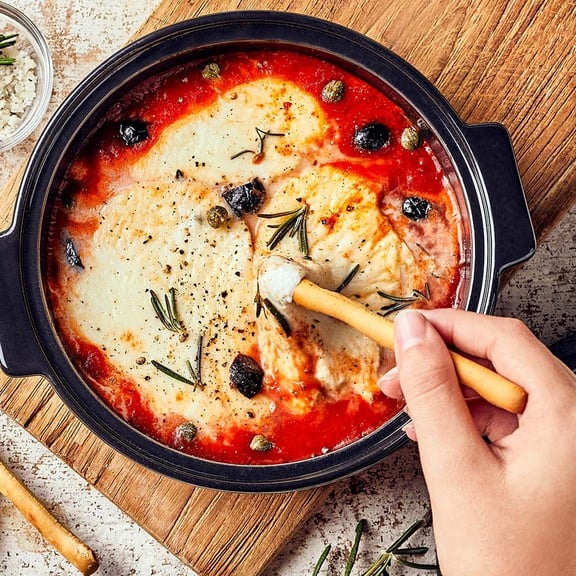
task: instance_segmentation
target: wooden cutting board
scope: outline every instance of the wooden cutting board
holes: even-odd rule
[[[305,13],[338,22],[376,39],[412,63],[438,86],[462,118],[469,122],[498,121],[510,130],[538,239],[542,238],[574,203],[576,186],[576,3],[563,0],[476,0],[472,1],[418,0],[278,0],[245,1],[241,0],[164,0],[140,30],[138,36],[174,22],[211,12],[240,9],[272,9]],[[202,576],[232,575],[257,576],[297,529],[324,500],[330,488],[275,495],[238,495],[195,488],[150,472],[114,452],[90,433],[65,407],[44,378],[19,379],[0,375],[0,407],[167,547]],[[0,225],[9,226],[21,171],[0,194]]]

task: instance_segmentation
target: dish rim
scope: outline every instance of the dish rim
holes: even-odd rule
[[[68,113],[82,105],[93,111],[103,91],[110,95],[106,88],[119,73],[118,68],[124,73],[124,85],[138,73],[128,73],[143,55],[151,62],[144,68],[150,71],[159,56],[164,59],[175,58],[175,54],[189,53],[231,45],[231,41],[206,43],[200,39],[221,31],[222,25],[238,34],[248,26],[257,32],[264,22],[293,32],[305,30],[317,40],[312,46],[299,40],[296,44],[317,51],[329,39],[327,51],[336,59],[342,58],[342,39],[349,39],[346,58],[375,76],[382,66],[390,67],[408,83],[401,92],[390,80],[389,85],[404,98],[409,91],[410,102],[424,117],[431,128],[450,140],[450,152],[460,157],[451,161],[461,180],[468,213],[478,218],[479,226],[472,230],[475,255],[484,269],[490,265],[492,247],[485,248],[486,241],[493,242],[488,203],[482,192],[483,181],[465,136],[465,127],[441,94],[415,69],[390,50],[360,34],[342,26],[307,16],[267,11],[246,11],[215,14],[177,23],[143,37],[113,55],[92,72],[70,95],[52,118],[39,141],[34,157],[26,169],[20,196],[26,208],[22,222],[22,254],[41,254],[40,230],[52,183],[65,152],[62,142],[77,139],[82,127],[74,124]],[[98,436],[132,459],[152,469],[178,479],[205,487],[242,492],[270,491],[275,492],[314,487],[342,478],[374,464],[399,448],[407,441],[401,429],[409,418],[402,412],[375,431],[345,447],[315,458],[282,464],[262,465],[242,465],[208,461],[187,455],[162,445],[139,432],[113,413],[78,375],[55,338],[41,344],[48,363],[48,375],[56,389],[79,418]],[[36,256],[37,261],[23,267],[22,280],[28,295],[31,320],[37,334],[54,333],[46,303],[43,299],[41,259]],[[495,280],[489,277],[489,282],[480,282],[476,311],[489,312],[493,303],[490,293]],[[250,37],[234,42],[279,42],[266,31],[265,39]],[[164,51],[167,43],[182,49],[171,56]],[[190,35],[194,35],[195,47],[184,44]],[[72,385],[78,380],[84,385],[79,391]],[[365,56],[371,63],[367,64],[356,59]],[[471,199],[468,192],[473,189],[479,192]],[[187,464],[192,460],[197,465],[191,470]],[[293,39],[282,38],[287,43],[296,43]],[[237,20],[240,15],[243,26],[239,28]],[[362,48],[360,57],[353,51]],[[473,276],[470,280],[471,287],[475,286]],[[440,138],[445,148],[447,140]]]

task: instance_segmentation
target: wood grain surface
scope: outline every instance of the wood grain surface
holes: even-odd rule
[[[511,134],[538,240],[544,237],[574,202],[576,186],[576,3],[572,0],[477,0],[473,1],[417,0],[360,0],[356,1],[290,0],[268,1],[198,0],[165,0],[140,29],[138,36],[177,21],[217,11],[244,9],[271,9],[304,13],[343,24],[378,41],[406,59],[437,85],[461,117],[469,123],[496,121],[505,125]],[[0,375],[0,407],[202,576],[232,575],[257,576],[298,527],[325,498],[329,488],[274,495],[240,495],[195,488],[148,471],[116,453],[91,434],[63,405],[47,381],[41,378],[12,378]],[[10,221],[22,171],[17,171],[6,189],[0,193],[0,221],[5,228]]]

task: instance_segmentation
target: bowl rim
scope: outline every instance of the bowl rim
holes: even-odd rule
[[[111,411],[79,376],[54,335],[46,340],[46,336],[54,333],[44,295],[40,257],[31,255],[40,254],[42,222],[52,184],[66,150],[82,130],[70,112],[82,105],[91,115],[102,102],[103,93],[110,99],[109,87],[119,80],[126,83],[143,68],[149,71],[159,60],[173,58],[178,54],[194,54],[203,49],[217,50],[234,42],[278,42],[278,29],[285,35],[285,44],[308,46],[321,55],[325,53],[348,61],[378,77],[382,67],[407,82],[403,90],[397,89],[397,81],[384,80],[404,96],[409,92],[409,102],[419,111],[426,110],[425,118],[432,128],[440,133],[442,144],[458,157],[450,159],[455,168],[462,167],[458,172],[464,191],[475,190],[481,197],[483,184],[465,136],[465,127],[444,98],[425,77],[405,61],[382,45],[355,31],[327,21],[299,14],[268,11],[240,11],[213,14],[177,23],[153,32],[130,44],[103,62],[67,98],[46,127],[25,172],[20,191],[20,202],[25,209],[22,221],[21,252],[25,258],[37,258],[21,268],[22,282],[27,298],[32,323],[48,361],[47,375],[68,406],[95,434],[121,453],[150,468],[173,478],[208,488],[241,492],[277,492],[316,487],[356,473],[378,462],[404,444],[407,439],[402,428],[409,418],[402,412],[375,431],[344,447],[315,458],[282,464],[264,465],[243,465],[214,462],[187,455],[160,444],[136,430]],[[484,248],[483,243],[492,241],[487,204],[466,192],[467,211],[478,219],[478,227],[473,232],[482,239],[473,238],[479,265],[485,271],[491,248]],[[488,312],[492,300],[477,294],[477,311]],[[223,29],[233,37],[222,41]],[[491,278],[484,290],[491,290]]]
[[[45,38],[37,26],[28,16],[18,9],[0,0],[0,17],[2,16],[23,35],[32,48],[31,58],[35,60],[37,67],[37,79],[35,99],[23,116],[15,131],[5,139],[0,141],[0,153],[13,147],[20,143],[30,136],[40,123],[47,109],[52,95],[54,68],[50,49]]]

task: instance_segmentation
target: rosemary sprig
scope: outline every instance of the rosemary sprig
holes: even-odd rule
[[[283,133],[275,133],[270,131],[266,131],[259,128],[260,127],[255,127],[259,143],[258,150],[256,151],[250,149],[246,149],[239,152],[231,156],[231,161],[243,155],[248,153],[252,154],[256,157],[262,158],[264,153],[264,142],[267,137],[282,137],[286,135]]]
[[[336,292],[340,293],[347,286],[348,286],[357,274],[359,272],[360,266],[359,264],[356,264],[349,273],[335,290]]]
[[[428,283],[426,283],[423,292],[413,288],[411,296],[398,296],[386,293],[382,291],[377,291],[378,295],[392,302],[391,304],[381,307],[380,309],[382,313],[381,315],[385,316],[401,310],[420,300],[429,301],[431,296]]]
[[[154,360],[151,360],[151,364],[161,372],[172,378],[177,381],[191,385],[195,387],[198,385],[198,381],[187,378],[176,372],[170,368]],[[188,365],[190,370],[191,368],[189,361],[187,361],[187,367]]]
[[[198,370],[194,370],[189,360],[186,360],[186,365],[191,377],[191,378],[193,382],[194,390],[197,387],[203,388],[204,386],[202,383],[200,379],[200,374]]]
[[[164,296],[164,306],[161,302],[160,299],[154,290],[150,289],[150,298],[152,306],[157,316],[164,326],[166,328],[171,331],[185,335],[185,327],[179,316],[176,301],[176,291],[174,288],[170,288],[169,293]]]
[[[431,295],[430,290],[429,284],[426,281],[424,288],[424,292],[422,292],[416,289],[413,290],[413,295],[419,298],[427,301],[430,300]]]
[[[407,556],[420,556],[425,554],[430,550],[426,546],[410,547],[402,547],[405,542],[419,530],[431,524],[431,516],[429,512],[421,519],[410,525],[386,550],[382,552],[375,562],[371,564],[367,570],[363,572],[361,576],[389,576],[389,568],[394,562],[410,568],[427,571],[438,571],[438,566],[435,564],[415,562],[404,557]],[[366,525],[366,520],[362,519],[358,522],[355,532],[355,538],[344,572],[344,576],[351,576],[356,560],[360,541]],[[314,568],[312,576],[317,576],[331,549],[329,544],[323,551]]]
[[[261,296],[259,285],[259,283],[257,280],[256,292],[254,300],[255,306],[256,304],[256,318],[259,318],[260,315],[264,309],[263,306],[263,300]]]
[[[361,538],[367,523],[365,519],[361,519],[358,523],[355,530],[355,539],[348,558],[344,573],[344,576],[350,576],[356,560]]]
[[[257,284],[256,294],[254,300],[256,307],[256,318],[258,318],[263,311],[266,318],[266,311],[269,311],[279,324],[287,337],[290,337],[291,333],[291,328],[287,320],[271,301],[267,298],[262,298],[258,281]]]
[[[319,572],[331,550],[331,546],[330,544],[325,547],[316,564],[312,573],[312,576],[318,576]]]
[[[309,209],[307,205],[303,205],[292,211],[281,212],[272,214],[258,214],[259,218],[271,219],[287,217],[280,225],[268,225],[276,230],[265,245],[272,251],[286,236],[291,237],[297,236],[300,250],[306,257],[309,255],[309,247],[307,229],[307,218]]]
[[[264,298],[262,303],[267,310],[272,314],[279,324],[287,337],[290,337],[291,333],[291,328],[285,317],[281,314],[271,301],[267,298]]]
[[[201,379],[201,366],[202,336],[199,336],[195,360],[196,367],[193,368],[192,363],[187,359],[185,363],[190,376],[188,377],[182,375],[157,361],[153,360],[150,363],[161,372],[174,379],[180,382],[188,384],[193,386],[195,391],[197,387],[203,389],[205,386]]]
[[[195,360],[195,364],[196,368],[195,371],[191,371],[196,377],[199,386],[202,388],[204,387],[201,376],[202,372],[201,367],[202,369],[202,358],[203,338],[202,334],[198,337],[197,344]]]
[[[0,49],[2,49],[13,45],[17,42],[14,40],[18,35],[18,33],[8,34],[10,35],[5,35],[0,33]]]
[[[391,545],[387,548],[362,576],[380,576],[388,574],[387,568],[394,562],[415,569],[427,571],[437,571],[438,567],[436,564],[420,563],[409,560],[402,556],[424,555],[428,552],[428,547],[400,548],[404,543],[419,530],[430,524],[431,517],[429,512],[425,517],[411,524],[405,532]]]
[[[14,33],[8,35],[0,34],[0,65],[12,65],[17,59],[10,57],[1,56],[1,50],[8,47],[13,46],[16,42],[15,38],[18,36],[18,33]]]

